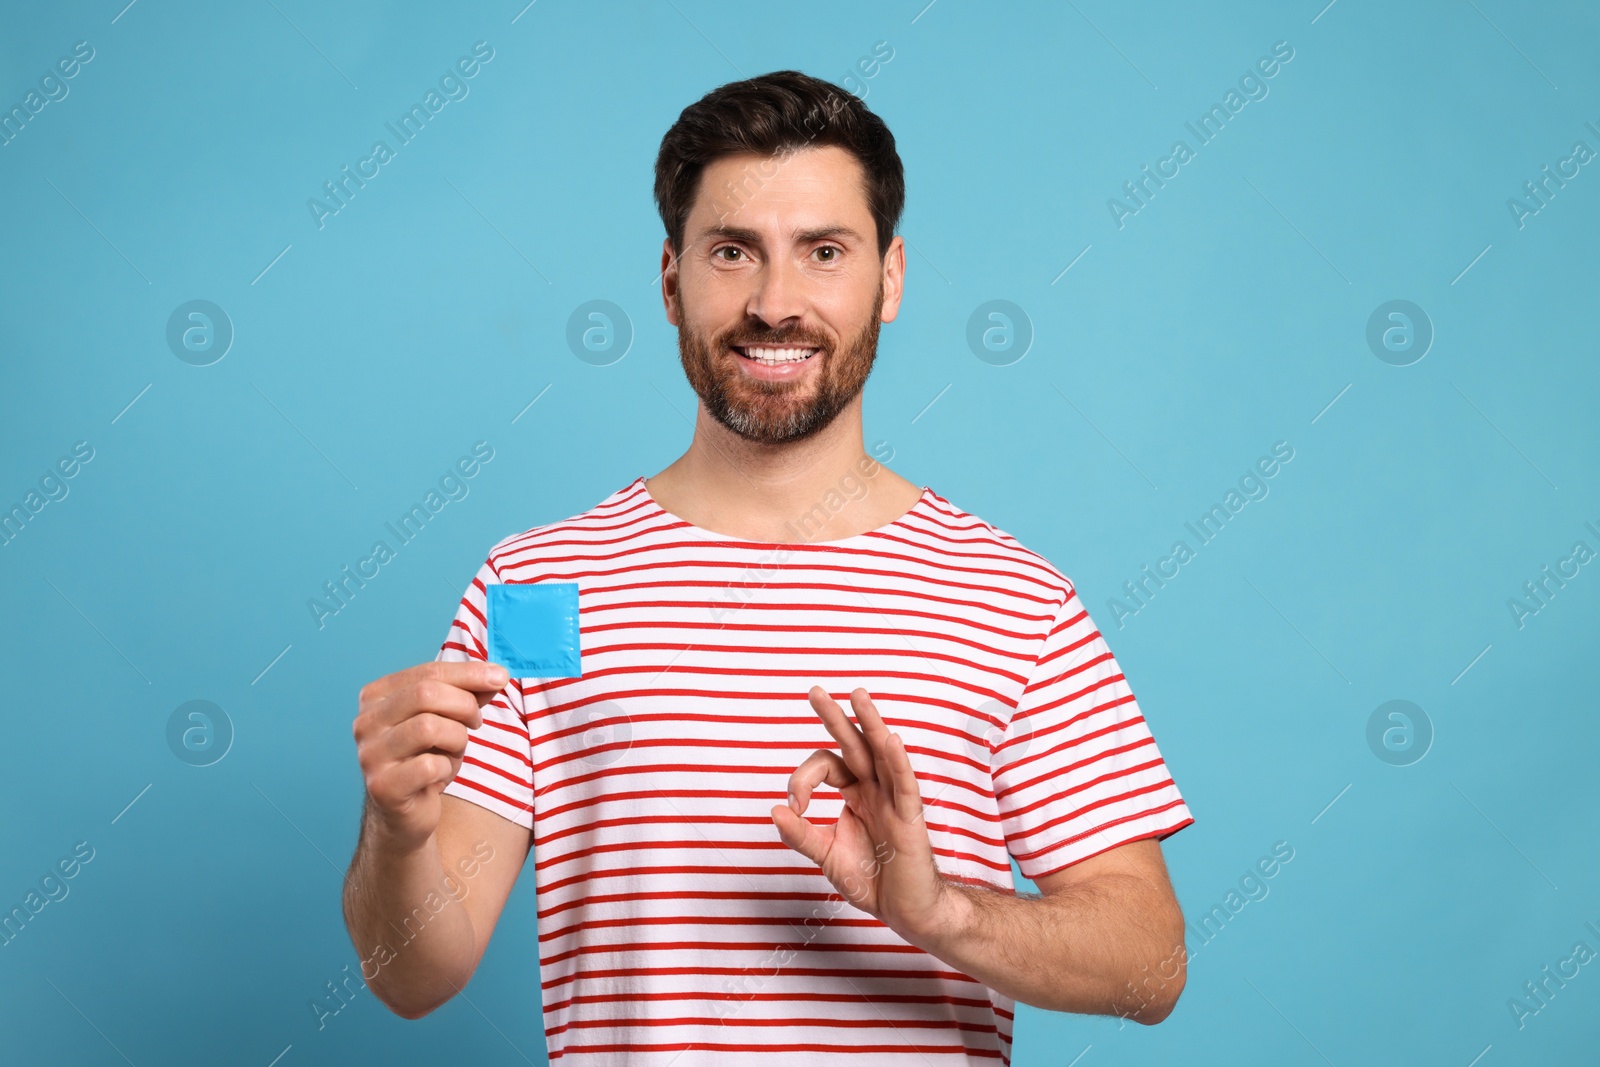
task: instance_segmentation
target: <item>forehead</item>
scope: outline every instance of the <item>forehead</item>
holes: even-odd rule
[[[867,199],[864,170],[852,152],[830,145],[770,156],[749,152],[721,157],[705,167],[701,175],[698,192],[686,222],[686,240],[693,241],[707,226],[730,225],[781,232],[824,225],[849,225],[864,234],[871,232],[871,215]]]

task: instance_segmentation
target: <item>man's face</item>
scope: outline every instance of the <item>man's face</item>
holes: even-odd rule
[[[772,157],[750,154],[725,157],[706,167],[685,226],[683,254],[674,262],[669,244],[664,246],[664,289],[669,321],[678,327],[680,357],[689,381],[709,414],[729,430],[755,443],[778,445],[810,437],[856,401],[873,365],[880,323],[896,318],[903,274],[903,242],[896,236],[887,257],[878,257],[875,224],[867,205],[862,169],[853,155],[833,145]]]

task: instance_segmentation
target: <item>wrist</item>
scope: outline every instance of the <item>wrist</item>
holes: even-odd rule
[[[366,835],[373,853],[384,859],[406,859],[427,849],[433,843],[434,831],[419,835],[415,830],[398,824],[387,817],[383,810],[369,799],[366,814]]]
[[[971,937],[977,919],[978,905],[967,888],[956,883],[940,878],[941,888],[926,928],[912,943],[933,955],[943,957]]]

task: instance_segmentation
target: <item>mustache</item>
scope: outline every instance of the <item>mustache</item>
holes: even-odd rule
[[[721,347],[741,347],[751,345],[768,345],[776,347],[804,347],[830,351],[832,347],[826,339],[805,330],[797,328],[770,330],[758,328],[742,327],[730,332],[721,339]]]

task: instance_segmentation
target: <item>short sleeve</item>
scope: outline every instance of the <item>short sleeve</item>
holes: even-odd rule
[[[991,765],[1006,844],[1022,873],[1032,879],[1055,872],[1118,845],[1144,838],[1165,838],[1193,821],[1117,662],[1073,589],[1057,613],[1016,707],[994,750]]]
[[[483,708],[482,726],[470,732],[467,749],[456,777],[444,787],[444,793],[470,801],[530,830],[533,823],[533,787],[530,737],[523,717],[523,703],[519,680],[515,678]],[[486,660],[487,639],[485,606],[488,586],[501,581],[490,559],[484,562],[461,598],[454,618],[435,661],[458,662]]]

